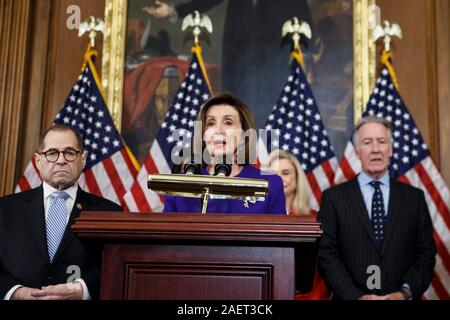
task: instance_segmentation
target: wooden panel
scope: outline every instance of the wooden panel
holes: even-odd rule
[[[101,298],[106,299],[281,299],[293,299],[295,289],[306,292],[311,290],[316,265],[320,239],[322,231],[318,222],[312,217],[278,215],[180,214],[146,214],[95,212],[82,212],[71,229],[87,244],[104,246],[102,264]]]
[[[438,85],[437,52],[436,23],[435,0],[426,1],[425,21],[426,23],[426,63],[427,61],[426,69],[427,91],[427,102],[429,130],[428,144],[434,158],[438,165],[440,161],[439,138],[438,103]]]
[[[89,41],[88,37],[78,38],[78,30],[69,30],[66,26],[66,22],[68,15],[66,12],[68,6],[73,5],[78,5],[81,10],[81,21],[88,19],[91,15],[104,18],[104,0],[93,1],[89,0],[59,0],[53,2],[54,7],[51,28],[52,32],[51,37],[51,48],[49,58],[50,58],[47,73],[48,75],[46,83],[46,100],[43,114],[42,131],[49,126],[67,97],[70,90],[80,73],[83,62],[85,52]],[[99,52],[99,61],[96,65],[100,74],[102,37],[98,36],[96,43],[96,48]]]
[[[438,113],[439,125],[439,138],[440,160],[440,165],[444,178],[448,185],[450,185],[450,160],[450,144],[448,140],[450,136],[450,0],[436,0],[436,35],[437,41],[437,61],[438,101],[439,109]]]
[[[101,291],[101,299],[172,299],[227,300],[232,299],[245,300],[293,299],[295,290],[294,257],[294,248],[272,247],[214,246],[168,245],[108,245],[104,252]],[[117,279],[109,282],[108,279]]]
[[[450,163],[448,159],[450,155],[450,146],[447,138],[450,134],[450,112],[449,107],[450,75],[449,71],[450,59],[450,27],[449,23],[450,13],[449,0],[376,0],[377,5],[381,8],[381,19],[399,23],[403,31],[403,40],[395,39],[393,47],[394,59],[394,67],[396,71],[400,87],[400,92],[413,116],[426,142],[430,148],[433,158],[442,171],[446,184],[450,185]]]
[[[323,234],[319,224],[314,217],[310,216],[266,215],[258,214],[256,220],[254,215],[236,214],[218,214],[210,213],[206,215],[183,213],[156,213],[148,214],[127,212],[123,213],[95,212],[84,211],[71,228],[80,236],[84,238],[113,238],[136,239],[147,238],[163,240],[186,240],[190,239],[201,240],[230,241],[234,240],[245,241],[253,240],[284,242],[294,241],[298,243],[305,242],[317,242]]]
[[[128,286],[125,290],[125,299],[215,299],[262,300],[273,299],[273,293],[279,297],[283,294],[286,299],[294,297],[294,280],[287,283],[283,279],[294,279],[294,250],[290,248],[264,248],[215,246],[128,246],[121,250],[124,254],[125,270]],[[284,282],[283,285],[278,285],[278,281]],[[277,282],[277,291],[273,286]]]
[[[225,299],[248,300],[266,300],[271,298],[270,286],[271,266],[258,266],[234,265],[230,266],[218,264],[194,264],[196,265],[162,263],[161,265],[151,263],[150,265],[140,266],[128,266],[129,286],[127,292],[126,299],[137,300],[185,300],[189,299],[200,300],[204,300],[208,299],[213,300]],[[163,292],[157,288],[167,288]]]
[[[41,127],[44,104],[46,76],[46,71],[48,62],[49,41],[51,20],[52,0],[39,0],[33,2],[33,6],[32,14],[30,18],[31,27],[28,54],[28,61],[29,67],[24,105],[22,125],[21,126],[22,134],[17,157],[16,176],[16,180],[21,177],[27,164],[30,160],[34,151],[36,150],[41,132]]]
[[[429,143],[429,126],[427,84],[427,52],[426,47],[428,42],[426,28],[426,2],[429,0],[377,0],[376,2],[381,10],[381,20],[387,20],[398,23],[402,27],[403,35],[403,41],[396,38],[393,41],[393,65],[397,75],[400,88],[400,93],[413,116],[426,142]]]
[[[0,195],[6,194],[12,192],[12,187],[15,179],[14,170],[21,131],[21,120],[23,108],[23,99],[25,92],[27,46],[31,1],[27,0],[20,1],[6,0],[0,0],[0,61],[3,61],[0,65],[0,148],[1,152],[0,161]]]

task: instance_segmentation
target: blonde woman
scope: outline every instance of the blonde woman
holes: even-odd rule
[[[295,156],[283,150],[274,150],[269,156],[269,160],[267,164],[268,169],[277,173],[282,178],[284,191],[286,199],[286,212],[290,215],[311,215],[311,210],[308,199],[308,191],[307,179],[303,170],[299,162]]]
[[[286,201],[286,210],[289,215],[310,215],[317,216],[317,212],[312,210],[309,205],[308,196],[308,188],[306,176],[299,162],[295,156],[282,150],[276,150],[269,155],[269,160],[267,164],[268,169],[275,172],[282,178]],[[323,277],[316,270],[312,291],[307,293],[296,293],[295,300],[328,300],[330,296],[329,291]]]

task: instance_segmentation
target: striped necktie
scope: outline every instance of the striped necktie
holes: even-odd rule
[[[46,228],[48,252],[51,263],[62,239],[64,234],[67,223],[67,219],[68,211],[65,202],[69,195],[65,192],[55,192],[50,195],[51,201],[48,213],[46,224]]]

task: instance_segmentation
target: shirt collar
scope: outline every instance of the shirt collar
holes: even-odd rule
[[[358,176],[358,181],[360,186],[364,186],[369,185],[370,182],[375,180],[367,174],[365,172],[361,171],[361,172]],[[381,185],[388,186],[389,186],[389,172],[387,171],[381,178],[376,181],[378,181],[381,183]]]
[[[61,191],[49,185],[48,183],[44,182],[43,181],[43,185],[44,199],[47,199],[52,193]],[[75,200],[76,198],[77,193],[78,189],[78,185],[76,182],[75,184],[68,188],[62,191],[66,192],[72,200]]]

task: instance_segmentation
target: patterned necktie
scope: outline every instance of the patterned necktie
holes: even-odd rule
[[[65,202],[69,195],[65,192],[55,192],[50,195],[51,199],[46,225],[46,229],[48,250],[50,261],[52,261],[62,239],[66,228],[68,211]]]
[[[381,248],[383,243],[384,237],[384,229],[385,213],[383,197],[379,181],[371,181],[370,184],[375,190],[372,200],[372,224],[376,241],[377,241],[378,247]]]

